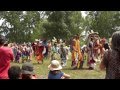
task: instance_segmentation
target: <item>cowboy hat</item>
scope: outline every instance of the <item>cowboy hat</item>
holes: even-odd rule
[[[54,60],[52,60],[50,65],[48,66],[49,70],[53,71],[56,70],[61,70],[62,68],[62,67],[59,62],[60,61]]]

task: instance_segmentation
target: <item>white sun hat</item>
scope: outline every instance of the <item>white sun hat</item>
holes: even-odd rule
[[[56,70],[61,70],[62,68],[62,67],[59,62],[60,61],[54,60],[52,60],[50,65],[48,66],[49,70],[53,71]]]

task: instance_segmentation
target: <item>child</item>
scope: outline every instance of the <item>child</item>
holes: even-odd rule
[[[55,42],[51,49],[52,51],[51,56],[51,60],[53,60],[57,59],[58,51],[57,43]]]
[[[28,60],[29,53],[26,49],[25,47],[22,52],[22,63],[25,63],[23,62]]]
[[[61,64],[62,66],[66,66],[67,55],[68,53],[67,54],[67,49],[63,47],[65,46],[61,45],[59,50],[58,51],[60,55],[61,60]]]
[[[33,51],[31,46],[29,45],[28,44],[26,49],[28,53],[28,60],[31,60],[32,58],[32,53]]]
[[[19,63],[20,62],[21,52],[19,48],[18,47],[17,52],[15,58],[15,62]]]
[[[58,61],[56,60],[52,60],[50,65],[48,66],[49,70],[50,70],[48,75],[48,79],[69,79],[70,77],[70,75],[66,74],[61,71],[62,67]]]

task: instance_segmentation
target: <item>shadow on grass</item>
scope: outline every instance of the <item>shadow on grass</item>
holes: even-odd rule
[[[67,68],[63,68],[63,70],[91,70],[88,68],[77,69]]]
[[[43,63],[33,63],[33,65],[43,65]]]

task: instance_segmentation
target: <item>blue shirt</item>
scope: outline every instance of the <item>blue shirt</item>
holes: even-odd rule
[[[55,74],[54,74],[50,71],[48,75],[48,79],[61,79],[62,75],[63,77],[63,72],[60,71],[59,73]]]

